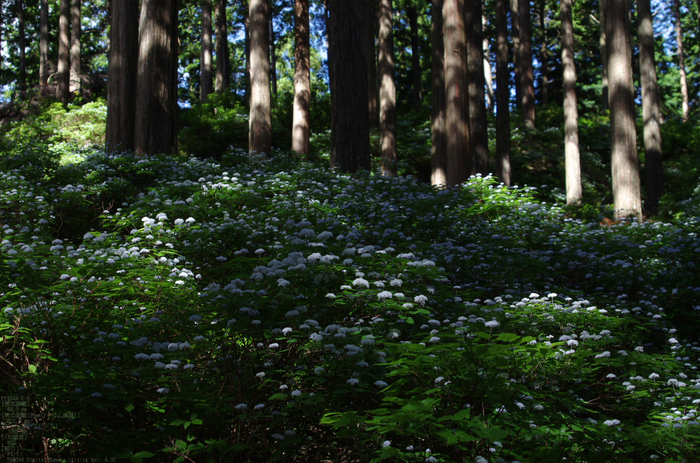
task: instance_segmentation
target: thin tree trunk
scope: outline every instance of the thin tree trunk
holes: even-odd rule
[[[39,83],[41,88],[45,88],[48,83],[49,72],[48,65],[48,53],[49,47],[48,43],[49,37],[48,31],[49,21],[48,0],[40,0],[40,43],[39,47],[40,51],[39,72]]]
[[[227,26],[226,7],[226,0],[215,0],[216,28],[215,32],[216,36],[216,66],[215,89],[216,93],[220,94],[227,90],[230,86],[230,72],[229,50]]]
[[[108,151],[119,150],[133,151],[134,147],[135,117],[137,78],[137,61],[133,58],[138,55],[139,46],[138,39],[138,25],[139,15],[138,2],[122,2],[116,1],[111,3],[111,24],[109,36],[110,43],[109,54],[109,68],[106,134],[106,146]]]
[[[268,0],[250,0],[249,5],[250,37],[250,76],[251,88],[249,130],[249,152],[270,154],[271,144],[271,113],[269,43],[269,11]]]
[[[640,58],[640,79],[642,90],[642,96],[646,178],[647,182],[646,191],[645,211],[647,216],[655,215],[658,210],[658,204],[663,191],[662,158],[662,144],[660,127],[661,123],[658,96],[657,77],[655,59],[653,21],[651,11],[650,0],[637,0],[637,7],[638,31]]]
[[[250,8],[248,4],[248,8],[245,8],[244,29],[244,48],[245,60],[244,83],[245,100],[250,106],[251,90],[251,79],[250,75],[251,67],[250,63],[251,57],[251,32],[250,30],[251,24],[249,12]]]
[[[600,38],[599,42],[600,46],[602,64],[601,75],[602,109],[606,110],[609,109],[609,92],[607,47],[606,30],[606,4],[607,0],[599,0],[600,28]]]
[[[631,59],[632,53],[630,42],[629,21],[629,2],[625,0],[606,0],[606,32],[608,47],[608,64],[610,119],[611,123],[611,146],[612,180],[615,213],[616,217],[636,216],[641,219],[641,201],[638,156],[637,150],[634,99]]]
[[[430,184],[436,186],[447,184],[446,171],[446,145],[445,122],[445,95],[443,21],[443,0],[432,0],[431,7],[431,15],[432,23],[431,28],[432,60],[431,79],[432,83],[431,128],[432,143],[431,148],[431,177]]]
[[[58,49],[57,72],[57,89],[56,98],[65,103],[68,98],[70,83],[70,19],[71,5],[70,0],[60,0],[59,27],[59,40]]]
[[[564,98],[565,159],[566,181],[566,192],[567,204],[578,204],[582,199],[582,190],[579,146],[576,83],[577,79],[574,58],[574,40],[572,14],[572,0],[560,0],[560,12],[562,43],[562,54]]]
[[[467,62],[469,97],[469,110],[470,152],[474,153],[474,166],[472,173],[480,173],[485,175],[489,173],[488,164],[488,144],[487,121],[485,102],[485,86],[483,44],[482,15],[481,0],[476,1],[466,1],[465,6],[465,20],[467,44]]]
[[[680,11],[680,0],[673,0],[673,7],[676,37],[677,45],[677,51],[680,79],[680,88],[682,104],[682,121],[685,122],[688,120],[689,110],[689,99],[687,79],[684,51],[682,31]]]
[[[295,90],[293,112],[292,150],[299,154],[309,154],[310,150],[310,42],[309,19],[309,0],[295,0],[294,18],[295,32],[295,69],[294,86]]]
[[[516,100],[518,109],[522,110],[521,76],[522,74],[521,51],[521,39],[519,15],[519,0],[509,0],[511,19],[511,35],[513,47],[514,83]],[[525,2],[529,0],[521,0]]]
[[[396,175],[397,170],[396,163],[397,159],[396,146],[396,95],[394,79],[394,54],[393,45],[392,0],[379,0],[378,70],[380,82],[379,94],[381,141],[381,170],[384,175]]]
[[[354,172],[360,169],[370,171],[369,128],[368,94],[367,81],[367,56],[360,45],[366,37],[364,28],[368,26],[363,20],[367,6],[365,1],[330,0],[330,45],[332,105],[331,166],[345,172]]]
[[[375,40],[378,34],[378,15],[377,0],[365,0],[366,7],[365,12],[366,17],[365,21],[366,27],[364,28],[366,40],[364,42],[366,49],[365,51],[368,64],[368,71],[367,75],[368,87],[368,97],[369,119],[370,127],[379,127],[378,80],[377,54]]]
[[[532,29],[531,25],[530,4],[530,0],[519,0],[518,7],[520,31],[520,51],[521,81],[521,99],[522,118],[526,126],[530,127],[534,127],[536,118],[535,107],[534,73],[533,67],[531,45]]]
[[[160,153],[177,154],[177,132],[176,127],[178,52],[177,32],[178,28],[177,15],[177,0],[142,0],[138,59],[135,134],[135,152],[137,156]]]
[[[18,90],[18,99],[22,101],[26,98],[27,87],[26,72],[25,27],[23,0],[18,0],[17,4],[18,24],[18,44],[19,52],[18,75],[18,80],[17,84]]]
[[[207,101],[208,96],[213,90],[213,65],[212,26],[212,0],[202,0],[201,5],[201,48],[200,71],[200,101],[203,103]]]
[[[495,108],[495,97],[493,87],[493,81],[490,58],[489,42],[487,38],[484,38],[483,42],[484,70],[484,76],[486,84],[486,94],[489,112],[493,113]],[[486,15],[482,15],[482,30],[487,27],[488,23]]]
[[[510,117],[509,110],[510,96],[508,62],[507,5],[505,0],[496,0],[497,65],[497,85],[496,94],[497,104],[496,139],[496,165],[497,176],[505,185],[510,186],[511,182],[510,151]]]
[[[542,32],[541,59],[541,77],[540,84],[542,105],[546,107],[549,103],[549,55],[547,37],[547,5],[546,0],[540,0],[539,7],[540,28]]]
[[[69,91],[72,93],[80,91],[81,87],[81,4],[81,0],[72,0],[71,7],[71,36],[70,59],[70,80]]]
[[[412,59],[412,67],[411,71],[412,79],[412,91],[413,107],[416,112],[419,112],[421,108],[422,97],[421,80],[422,75],[420,59],[420,46],[418,24],[418,14],[416,6],[412,5],[407,8],[407,14],[409,19],[411,39]]]
[[[276,48],[275,44],[276,40],[274,29],[273,12],[270,8],[269,21],[269,36],[270,58],[270,79],[272,95],[276,98],[278,93],[277,87],[276,60]]]

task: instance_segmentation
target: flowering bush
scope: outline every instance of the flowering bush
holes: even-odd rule
[[[690,461],[698,452],[700,392],[697,333],[700,293],[695,265],[700,251],[696,219],[672,223],[625,222],[609,226],[565,218],[562,208],[535,202],[532,189],[508,189],[490,177],[475,177],[456,189],[433,188],[408,177],[388,178],[366,173],[344,175],[282,156],[263,159],[232,151],[218,161],[95,154],[76,166],[60,167],[42,183],[23,177],[21,168],[0,173],[0,284],[4,302],[0,318],[3,383],[8,399],[27,403],[27,415],[2,421],[4,430],[23,434],[18,454],[75,460],[86,457],[160,461],[474,461]],[[69,215],[75,221],[69,234],[62,225]]]

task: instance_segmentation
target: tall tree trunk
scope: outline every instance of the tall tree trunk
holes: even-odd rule
[[[379,121],[378,81],[377,56],[375,40],[378,34],[378,15],[377,0],[365,0],[366,7],[364,11],[365,15],[365,34],[366,40],[363,42],[366,48],[365,52],[368,64],[368,71],[367,75],[368,85],[368,97],[369,119],[370,127],[379,127]]]
[[[137,61],[133,58],[138,55],[139,46],[138,39],[138,25],[139,15],[138,2],[131,2],[113,1],[110,8],[111,22],[109,37],[110,42],[109,55],[109,70],[106,133],[106,147],[108,151],[119,150],[133,151],[134,147],[137,76]]]
[[[226,7],[226,0],[215,0],[216,27],[215,31],[216,37],[216,66],[215,89],[216,93],[220,94],[229,89],[230,85],[230,77],[231,73],[230,66],[229,50],[227,26]]]
[[[416,6],[412,5],[407,8],[407,14],[409,19],[411,39],[412,59],[412,67],[411,71],[412,79],[412,91],[413,107],[416,112],[419,112],[421,108],[422,97],[421,80],[422,75],[420,59],[420,37],[418,27],[418,14]]]
[[[27,90],[26,67],[26,54],[24,9],[23,0],[18,0],[17,4],[18,26],[18,44],[19,52],[18,75],[17,87],[18,91],[18,100],[25,100]]]
[[[493,114],[495,106],[495,97],[493,87],[493,81],[491,68],[489,44],[488,38],[484,38],[483,42],[484,70],[484,75],[486,86],[486,94],[489,111]],[[482,15],[482,30],[488,26],[486,15]]]
[[[269,19],[269,37],[270,59],[270,79],[272,95],[276,98],[278,93],[277,88],[276,59],[276,49],[275,45],[276,39],[274,30],[273,11],[274,10],[270,10]]]
[[[244,84],[245,101],[250,105],[251,91],[251,74],[250,76],[251,68],[251,33],[250,29],[251,25],[249,10],[250,12],[250,4],[245,10],[244,27],[244,49],[245,61]]]
[[[640,65],[640,79],[642,90],[643,122],[645,155],[646,181],[647,179],[646,192],[645,211],[647,216],[655,215],[658,210],[658,204],[663,191],[662,160],[662,144],[660,127],[661,123],[658,96],[657,77],[655,59],[653,21],[651,11],[650,0],[637,0],[637,10]]]
[[[541,59],[541,81],[540,79],[541,97],[542,105],[546,107],[549,103],[549,55],[547,37],[547,4],[546,0],[540,0],[539,7],[539,12],[540,28],[542,32]]]
[[[531,25],[530,0],[519,0],[518,6],[519,10],[520,40],[521,92],[521,100],[522,118],[526,126],[530,127],[534,127],[536,118],[535,107],[534,73],[533,67],[531,45],[532,29]]]
[[[444,45],[443,34],[443,0],[432,0],[431,7],[431,40],[432,46],[431,93],[432,97],[431,114],[431,178],[430,183],[435,186],[447,184],[446,171],[446,148],[445,113]]]
[[[465,22],[466,32],[469,109],[470,152],[474,153],[474,167],[471,173],[480,173],[485,175],[489,173],[488,164],[488,144],[487,121],[485,102],[485,88],[483,42],[482,17],[481,0],[476,1],[466,1],[465,6]]]
[[[379,0],[378,70],[380,82],[379,94],[381,141],[381,170],[384,175],[396,175],[397,169],[396,163],[397,159],[396,144],[396,95],[394,79],[394,63],[392,9],[392,0]]]
[[[294,89],[295,89],[293,112],[292,150],[300,154],[309,154],[310,150],[310,46],[309,13],[309,0],[295,0],[294,18],[295,46],[294,56],[295,64]]]
[[[601,73],[602,103],[602,109],[606,110],[609,109],[609,86],[608,75],[607,40],[606,36],[607,32],[606,25],[606,4],[607,0],[599,0],[600,30],[600,47],[602,64]]]
[[[451,186],[458,185],[468,179],[473,167],[473,153],[469,151],[469,128],[467,66],[466,32],[464,21],[464,0],[445,0],[443,8],[445,51],[445,60],[446,130],[447,184]]]
[[[633,83],[631,62],[632,52],[630,42],[629,19],[630,6],[628,0],[606,0],[606,29],[608,56],[609,99],[611,128],[611,146],[612,180],[615,213],[616,217],[636,216],[641,219],[641,200],[638,155],[637,150]]]
[[[81,0],[72,0],[71,5],[71,36],[70,59],[70,80],[69,91],[72,93],[80,91],[81,87],[81,7]]]
[[[250,74],[251,88],[249,130],[249,152],[270,154],[271,144],[271,110],[269,46],[269,11],[268,0],[250,0],[249,5],[250,37]]]
[[[39,84],[42,89],[46,87],[48,83],[49,72],[48,65],[48,52],[49,48],[48,44],[49,36],[48,32],[49,22],[48,0],[40,0],[40,41],[39,48],[40,52],[39,71]]]
[[[359,169],[370,170],[369,129],[368,93],[367,82],[367,56],[360,45],[365,37],[364,28],[368,25],[363,21],[366,8],[366,0],[353,1],[339,0],[330,0],[330,45],[332,104],[331,166],[345,172],[354,172]]]
[[[59,40],[58,49],[57,72],[57,88],[56,97],[61,101],[65,103],[67,101],[70,87],[70,30],[70,21],[71,5],[70,0],[60,0],[59,25]]]
[[[582,190],[579,146],[576,83],[577,78],[574,57],[574,40],[572,14],[572,0],[560,0],[560,12],[562,43],[562,54],[564,98],[565,159],[566,181],[566,192],[567,204],[578,204],[582,199]]]
[[[516,102],[518,110],[522,110],[521,75],[522,77],[521,48],[521,39],[519,15],[519,7],[518,3],[520,0],[509,0],[511,19],[511,33],[513,48],[514,82]],[[525,1],[529,0],[521,0]]]
[[[201,48],[200,71],[200,101],[204,103],[213,89],[213,67],[212,24],[212,0],[202,0],[201,5]]]
[[[177,35],[178,26],[177,17],[177,0],[142,0],[138,59],[135,134],[134,142],[136,155],[164,153],[173,154],[177,153],[177,136],[176,123],[177,101],[178,44]]]
[[[680,11],[680,0],[673,0],[674,24],[676,36],[678,62],[680,77],[680,88],[682,104],[682,121],[685,122],[688,120],[689,110],[689,99],[687,79],[684,51],[682,31]]]
[[[496,171],[498,177],[505,185],[510,186],[511,182],[510,151],[510,120],[509,105],[510,95],[509,82],[508,57],[507,8],[506,0],[496,0],[496,22],[497,46],[497,83],[496,96],[497,104],[496,139]]]

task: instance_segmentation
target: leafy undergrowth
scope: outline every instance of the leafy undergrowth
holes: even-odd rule
[[[535,202],[533,189],[508,189],[491,178],[475,178],[455,189],[436,189],[409,178],[340,174],[281,156],[266,160],[233,152],[218,162],[95,154],[79,164],[59,167],[38,184],[15,169],[0,173],[0,281],[4,305],[0,315],[2,384],[7,407],[25,403],[26,414],[3,419],[3,432],[21,436],[11,455],[73,461],[88,458],[140,461],[383,461],[427,462],[693,461],[700,451],[698,345],[700,302],[696,263],[700,254],[696,218],[672,223],[592,222],[568,219],[561,207]]]

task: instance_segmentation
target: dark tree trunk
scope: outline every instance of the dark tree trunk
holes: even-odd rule
[[[23,0],[18,0],[17,4],[18,26],[18,44],[19,52],[18,75],[17,87],[18,89],[18,100],[26,100],[27,83],[26,74],[26,57],[25,30],[24,9]]]
[[[269,36],[270,58],[270,78],[272,95],[276,98],[278,93],[277,86],[276,61],[276,49],[275,45],[276,39],[274,29],[273,12],[274,11],[270,10],[269,19]]]
[[[547,36],[547,5],[546,0],[540,0],[539,7],[539,18],[540,28],[542,32],[541,59],[541,74],[540,87],[541,101],[543,106],[547,106],[549,103],[549,56]]]
[[[657,75],[655,60],[653,21],[651,11],[650,0],[637,0],[637,10],[640,65],[640,79],[642,90],[643,124],[646,177],[646,191],[645,212],[648,217],[655,215],[658,211],[658,204],[663,192],[662,149],[662,143],[660,126],[661,122],[658,97]]]
[[[48,44],[49,36],[48,32],[49,22],[48,0],[41,0],[40,5],[40,43],[39,47],[40,51],[39,74],[39,83],[42,88],[48,84],[49,73],[48,64],[48,54],[49,46]]]
[[[397,159],[396,144],[396,95],[394,77],[393,23],[392,0],[379,0],[378,70],[380,82],[380,88],[379,93],[381,141],[381,170],[384,175],[396,175],[397,170],[396,163]]]
[[[366,40],[364,42],[367,61],[368,100],[369,118],[370,127],[379,127],[378,81],[377,54],[375,41],[378,34],[377,0],[365,0],[366,8],[364,11],[366,16],[365,31]]]
[[[636,216],[641,219],[641,200],[638,155],[637,151],[633,81],[632,74],[629,17],[630,6],[628,0],[606,0],[606,28],[608,59],[609,96],[611,131],[611,147],[612,181],[615,213],[616,217]]]
[[[497,104],[496,141],[496,150],[497,174],[499,178],[505,185],[510,186],[511,182],[510,151],[510,117],[509,108],[510,96],[508,62],[507,7],[506,0],[496,0],[496,23],[497,45],[497,83],[496,96]]]
[[[418,14],[416,6],[414,5],[408,7],[407,14],[409,19],[411,38],[412,60],[412,67],[411,71],[412,77],[412,91],[413,107],[416,112],[419,112],[421,108],[422,96],[421,81],[422,74],[420,58],[420,37],[418,27]]]
[[[474,168],[471,173],[480,173],[485,175],[489,173],[488,164],[488,143],[487,118],[485,104],[485,84],[482,15],[481,0],[477,1],[466,1],[465,6],[465,22],[467,33],[467,64],[469,88],[469,110],[470,152],[474,153]]]
[[[576,93],[576,72],[574,58],[574,40],[572,14],[572,0],[561,0],[560,7],[560,12],[562,43],[562,58],[564,85],[564,113],[566,189],[567,204],[577,204],[581,201],[582,195],[578,127],[577,100]]]
[[[431,79],[432,83],[431,128],[432,145],[431,150],[431,185],[443,185],[447,184],[446,171],[446,147],[445,124],[445,91],[444,68],[443,13],[443,0],[432,0],[431,11],[432,23],[431,27],[432,61]]]
[[[245,101],[250,104],[251,91],[250,72],[251,68],[250,64],[251,52],[251,37],[250,28],[251,24],[249,12],[249,7],[245,9],[244,30],[244,44],[245,64],[244,81]]]
[[[142,0],[139,43],[135,132],[135,151],[137,155],[164,153],[173,154],[177,153],[177,132],[176,127],[178,52],[177,29],[177,0]]]
[[[249,151],[259,153],[270,154],[272,140],[271,123],[270,69],[269,20],[269,9],[268,0],[250,0],[249,5],[250,39],[250,73],[251,89],[249,127]]]
[[[133,58],[138,55],[138,21],[139,15],[138,2],[126,2],[116,1],[111,4],[111,17],[109,59],[109,68],[106,134],[106,146],[108,151],[119,150],[133,151],[134,147],[137,76],[137,60]]]
[[[70,17],[71,5],[70,0],[60,0],[59,27],[59,40],[58,49],[57,72],[57,90],[56,97],[64,103],[68,100],[70,81]]]
[[[294,87],[295,91],[293,113],[292,150],[300,154],[309,154],[310,150],[310,41],[309,18],[309,0],[295,0],[295,19],[295,49],[294,53],[295,67]]]
[[[71,35],[70,58],[70,79],[69,90],[71,93],[80,91],[81,87],[81,4],[81,0],[72,0],[71,5]]]
[[[206,102],[209,94],[213,92],[213,64],[212,25],[212,0],[202,0],[201,5],[201,47],[200,70],[200,102]]]
[[[520,28],[519,13],[519,0],[509,0],[511,23],[511,35],[513,47],[512,53],[513,55],[515,96],[516,96],[517,108],[521,109],[522,96],[521,91],[521,77],[522,73],[521,54]],[[525,2],[529,0],[521,0]]]
[[[365,24],[363,20],[366,7],[366,0],[356,1],[330,0],[330,45],[332,104],[331,166],[345,172],[354,172],[360,169],[370,170],[369,129],[367,74],[367,61],[366,54],[359,45],[365,37]]]
[[[530,0],[519,0],[518,7],[520,31],[520,52],[521,80],[520,84],[521,88],[521,102],[522,118],[527,127],[535,127],[535,104],[534,73],[532,60],[531,41],[532,33],[530,9]]]
[[[229,50],[226,13],[226,0],[215,0],[216,18],[216,66],[215,91],[220,94],[227,90],[230,86],[230,76],[231,74],[229,56]]]

